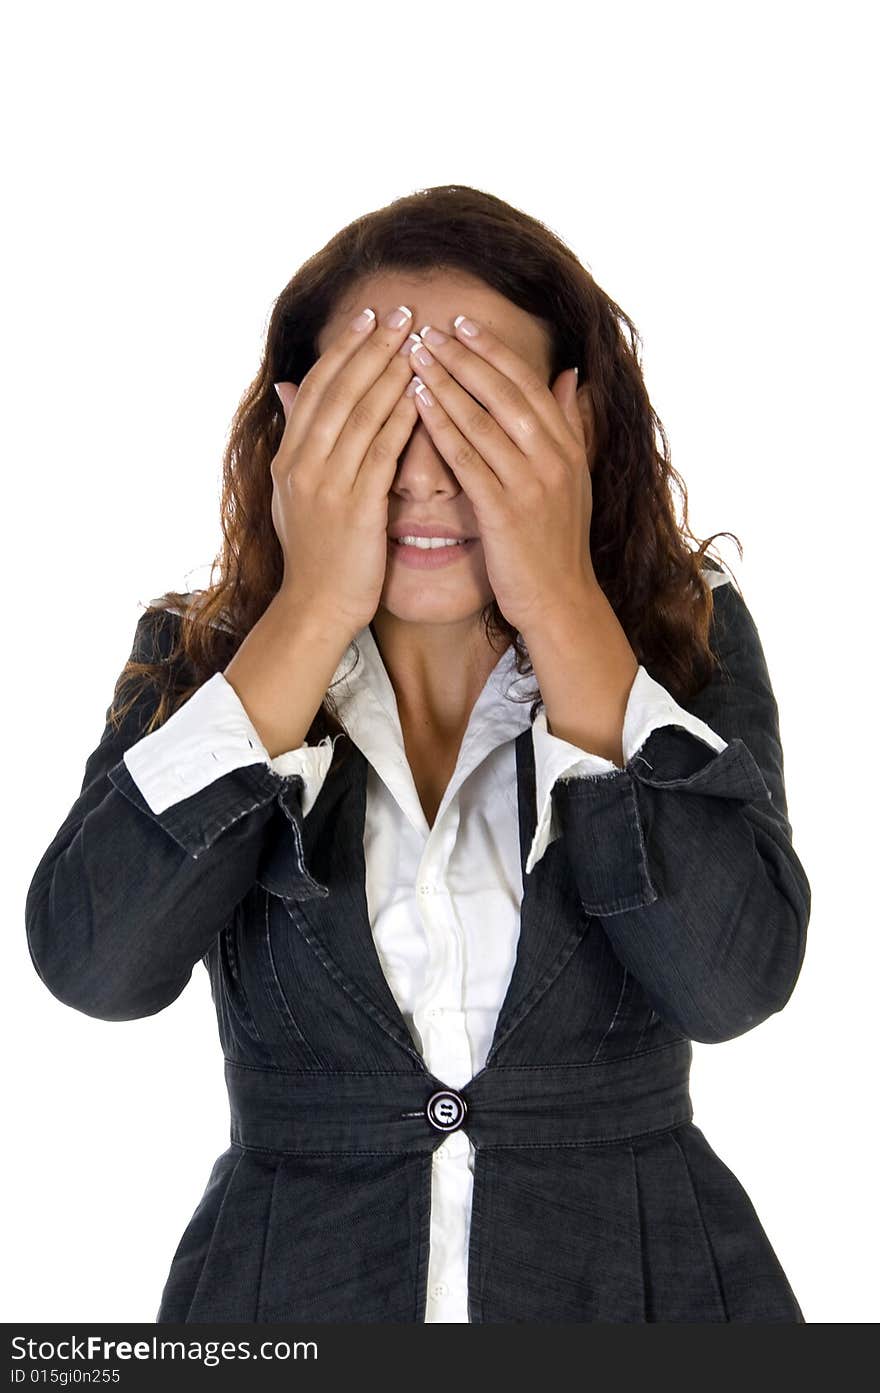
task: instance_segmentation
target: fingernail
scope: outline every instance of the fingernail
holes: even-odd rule
[[[414,388],[414,395],[427,406],[432,406],[436,403],[433,396],[425,383],[417,376],[417,375],[413,378]]]
[[[384,322],[387,327],[394,329],[402,327],[412,316],[412,312],[407,306],[403,305],[389,313],[386,317]]]

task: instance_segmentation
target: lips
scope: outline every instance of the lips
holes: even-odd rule
[[[392,546],[397,555],[395,560],[401,565],[419,570],[435,570],[453,565],[473,551],[479,543],[476,538],[462,540],[459,544],[436,547],[420,547],[410,544],[401,544],[397,539],[389,538],[389,550]]]

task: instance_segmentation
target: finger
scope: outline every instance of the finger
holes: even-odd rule
[[[313,364],[299,384],[280,382],[274,385],[285,412],[285,423],[289,419],[294,401],[305,387],[305,394],[301,402],[298,417],[304,431],[317,408],[322,390],[352,354],[358,350],[367,337],[372,334],[377,322],[375,312],[368,306],[358,314],[339,334]],[[289,444],[293,437],[295,427],[290,427],[282,444]],[[296,385],[295,395],[291,390]],[[297,435],[301,429],[297,426]]]
[[[533,417],[531,427],[517,432],[518,438],[529,445],[528,453],[476,399],[431,355],[429,364],[421,361],[426,354],[417,346],[412,355],[415,370],[437,402],[459,438],[466,440],[505,488],[522,489],[534,470],[529,457],[538,454],[538,447],[543,441],[545,458],[547,453],[547,441],[542,425]],[[428,418],[435,409],[419,391],[420,405]],[[467,355],[467,350],[455,345],[461,354]],[[445,423],[442,428],[448,433]]]
[[[590,383],[585,382],[576,392],[575,401],[575,408],[591,472],[594,466],[598,431],[596,410]]]
[[[282,442],[282,449],[294,449],[308,440],[309,447],[314,446],[314,456],[323,462],[333,448],[353,409],[386,368],[410,331],[412,315],[407,306],[400,306],[388,313],[382,322],[360,332],[351,324],[311,368],[302,381],[288,424],[288,439]],[[405,371],[401,365],[399,372],[405,379]]]
[[[353,488],[368,452],[395,411],[399,413],[402,390],[413,374],[408,362],[409,353],[394,355],[377,382],[355,405],[324,466],[340,484]],[[418,416],[408,399],[404,398],[411,431],[413,419]]]
[[[354,486],[371,494],[375,490],[382,494],[388,494],[398,468],[400,457],[418,421],[418,410],[412,398],[401,394],[392,412],[368,449]]]
[[[291,426],[290,437],[298,438],[306,432],[320,403],[324,390],[344,365],[374,334],[377,324],[376,312],[367,306],[355,316],[315,361],[302,379],[298,386],[299,407],[296,426]]]
[[[561,446],[571,447],[571,430],[549,386],[529,363],[500,338],[482,325],[477,325],[478,333],[472,337],[463,332],[462,323],[476,323],[459,316],[452,335],[445,335],[442,344],[436,341],[437,328],[423,325],[420,334],[427,335],[425,346],[456,380],[487,408],[525,455],[545,450],[548,437]],[[421,374],[421,364],[414,369]]]
[[[503,493],[505,485],[498,473],[452,420],[435,397],[430,405],[421,389],[425,385],[418,375],[414,380],[413,400],[418,403],[418,411],[428,430],[435,446],[458,480],[473,505],[477,515],[489,516],[489,510],[498,505]],[[514,448],[508,440],[508,448]]]
[[[293,403],[299,390],[297,384],[289,382],[278,382],[273,384],[275,390],[282,405],[286,422],[288,416]]]

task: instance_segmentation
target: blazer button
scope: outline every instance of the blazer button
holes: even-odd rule
[[[467,1111],[465,1100],[455,1091],[447,1089],[435,1092],[428,1101],[426,1108],[426,1114],[429,1121],[435,1128],[444,1132],[452,1131],[461,1126]]]

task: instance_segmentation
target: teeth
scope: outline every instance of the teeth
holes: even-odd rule
[[[397,539],[398,544],[402,544],[414,546],[424,549],[432,549],[445,546],[462,545],[466,539],[429,538],[417,536],[404,536]]]

